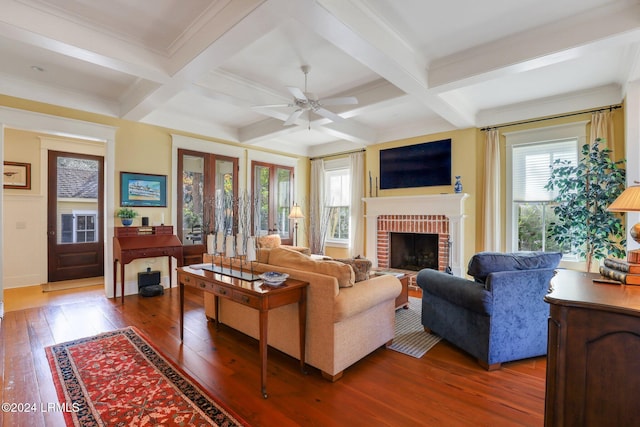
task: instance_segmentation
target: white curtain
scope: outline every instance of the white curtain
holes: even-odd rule
[[[315,159],[311,161],[310,192],[309,220],[310,238],[309,242],[311,253],[316,254],[324,254],[324,243],[326,227],[324,225],[326,221],[326,215],[324,206],[325,202],[324,179],[324,163],[323,159]]]
[[[613,111],[600,111],[592,113],[590,138],[589,143],[592,144],[597,138],[601,138],[605,140],[605,143],[600,145],[602,148],[606,147],[613,151],[614,145],[613,126],[612,119]]]
[[[364,254],[364,231],[363,208],[363,203],[362,199],[364,195],[364,152],[350,153],[349,160],[349,169],[351,181],[350,221],[350,231],[349,252],[352,257]]]
[[[483,202],[484,224],[484,250],[489,251],[501,251],[500,193],[500,151],[499,134],[497,129],[493,129],[486,132],[485,168],[484,175],[484,198]]]

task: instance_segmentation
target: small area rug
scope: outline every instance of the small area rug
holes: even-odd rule
[[[45,349],[60,402],[65,409],[65,420],[68,426],[157,426],[238,426],[247,424],[206,392],[200,385],[166,357],[156,348],[134,326],[51,346]]]
[[[389,349],[418,358],[420,358],[441,340],[439,336],[425,332],[421,322],[421,315],[422,303],[420,299],[415,297],[409,297],[409,309],[400,308],[396,310],[395,325],[395,334],[392,345],[388,347]]]

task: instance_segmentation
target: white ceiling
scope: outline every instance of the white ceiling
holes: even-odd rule
[[[447,1],[407,0],[0,0],[0,93],[189,132],[255,146],[268,147],[295,154],[314,156],[349,150],[380,142],[463,128],[485,126],[618,104],[623,99],[627,83],[640,78],[640,0],[453,0]],[[301,65],[309,65],[308,90],[320,97],[357,96],[358,105],[326,107],[346,119],[335,123],[319,116],[303,117],[293,126],[282,125],[294,108],[254,109],[257,105],[291,103],[292,97],[285,86],[305,87]]]

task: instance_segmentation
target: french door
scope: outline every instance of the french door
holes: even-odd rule
[[[48,209],[47,214],[48,282],[104,276],[104,247],[103,224],[104,194],[104,157],[54,151],[48,151]]]
[[[293,168],[291,167],[260,162],[252,161],[252,177],[254,196],[253,225],[256,235],[279,234],[283,244],[293,245],[293,239],[291,231],[291,222],[289,218],[293,194]]]
[[[205,252],[206,236],[209,232],[222,231],[230,235],[238,231],[233,228],[238,226],[234,220],[237,194],[237,185],[238,159],[214,154],[189,150],[179,149],[178,154],[178,221],[177,234],[183,245],[185,264],[202,261],[201,254]]]

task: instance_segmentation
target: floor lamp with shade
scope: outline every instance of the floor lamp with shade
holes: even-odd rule
[[[294,245],[297,246],[298,221],[299,219],[303,219],[304,217],[301,208],[298,204],[294,202],[293,207],[292,205],[291,211],[288,217],[290,219],[294,219]]]

